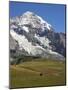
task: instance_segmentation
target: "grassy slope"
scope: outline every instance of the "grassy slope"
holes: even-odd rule
[[[25,87],[29,87],[44,86],[59,85],[65,85],[65,63],[64,62],[56,61],[52,60],[54,61],[50,60],[52,61],[48,60],[45,60],[47,61],[41,60],[43,61],[35,61],[25,62],[18,65],[11,65],[10,68],[10,85],[11,83],[10,88],[16,88]],[[40,76],[40,74],[41,73],[44,75]]]

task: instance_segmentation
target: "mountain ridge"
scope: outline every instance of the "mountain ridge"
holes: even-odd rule
[[[19,18],[17,17],[13,19],[10,19],[10,34],[17,44],[15,47],[15,49],[18,53],[20,51],[27,52],[27,55],[38,56],[44,57],[48,58],[50,55],[50,57],[58,59],[58,56],[60,60],[63,59],[64,59],[65,55],[65,35],[63,33],[59,34],[61,33],[57,33],[55,32],[53,27],[39,16],[33,13],[33,12],[28,11],[26,12],[19,17]],[[10,51],[12,48],[11,46]]]

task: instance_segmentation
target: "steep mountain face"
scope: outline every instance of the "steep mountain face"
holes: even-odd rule
[[[51,32],[47,33],[47,37],[48,37],[50,41],[51,39],[51,43],[49,44],[52,48],[52,50],[59,53],[65,57],[66,57],[66,52],[65,54],[66,50],[65,52],[66,48],[65,43],[65,38],[66,38],[64,33],[58,33],[54,32]]]
[[[61,59],[60,60],[64,59],[65,55],[65,34],[63,33],[56,33],[51,25],[45,21],[40,17],[32,12],[27,11],[27,12],[22,15],[23,16],[17,17],[10,19],[10,56],[12,52],[17,55],[20,54],[22,54],[26,56],[36,56],[49,58],[50,57],[57,59]]]

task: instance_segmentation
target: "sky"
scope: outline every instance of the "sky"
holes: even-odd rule
[[[46,21],[50,24],[52,25],[56,32],[65,32],[65,8],[66,6],[62,4],[54,4],[40,3],[34,3],[24,2],[20,2],[10,1],[9,6],[9,12],[10,18],[17,16],[19,16],[26,12],[26,11],[30,11],[35,13],[36,14],[40,16]]]

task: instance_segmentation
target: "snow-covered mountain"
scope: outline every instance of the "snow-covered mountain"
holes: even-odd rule
[[[50,57],[57,59],[59,58],[60,60],[64,59],[65,47],[65,35],[62,34],[64,33],[55,33],[54,29],[48,22],[44,20],[39,16],[32,12],[28,11],[26,12],[20,16],[19,17],[15,17],[10,19],[10,51],[14,51],[14,53],[23,54],[26,56],[26,55],[33,56],[37,56],[49,58]],[[58,47],[62,45],[63,42],[63,44],[62,48],[59,52]],[[60,37],[63,37],[63,41],[62,38],[61,38],[60,42],[59,39]]]

